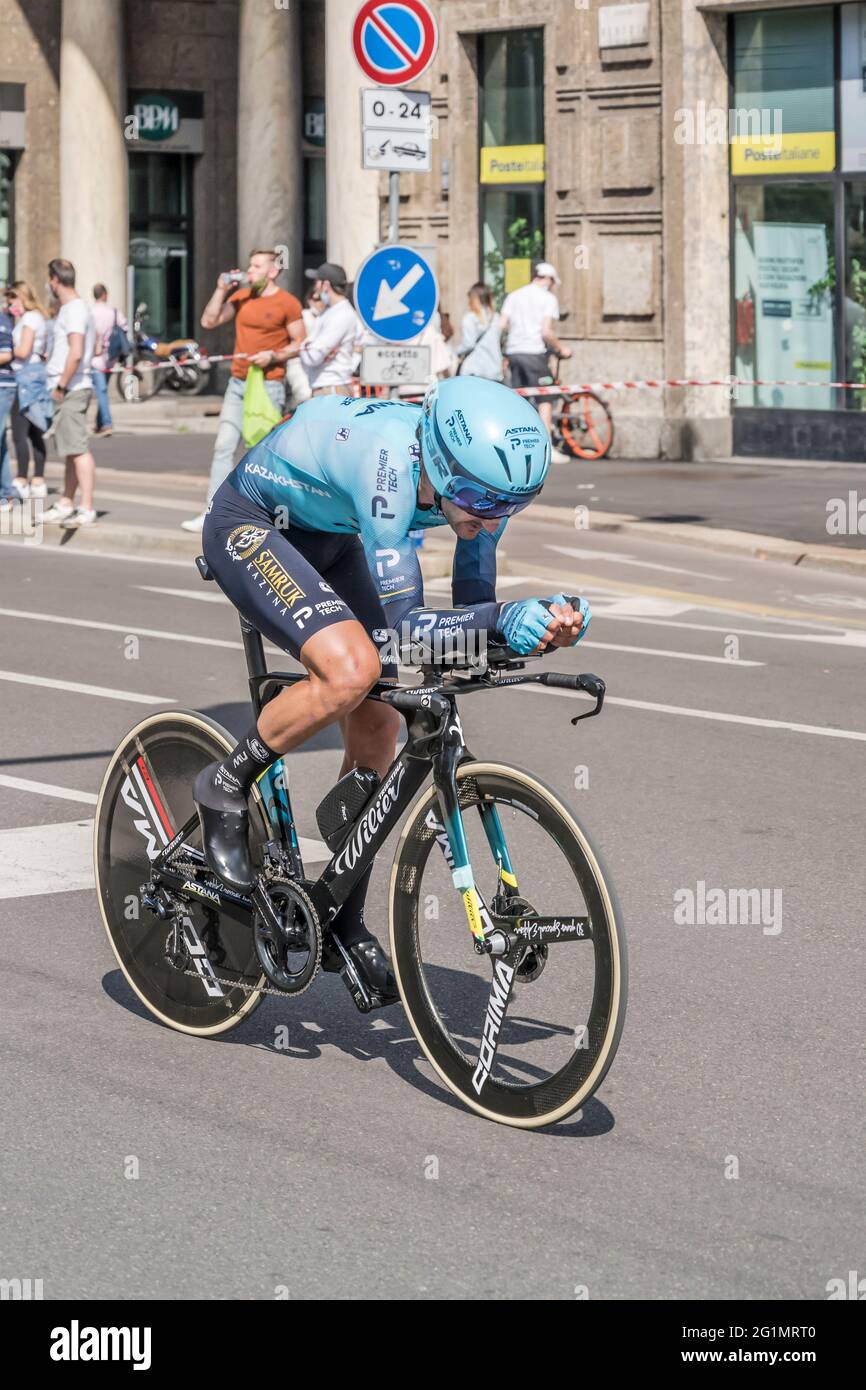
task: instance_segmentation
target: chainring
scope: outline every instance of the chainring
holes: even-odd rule
[[[320,920],[311,898],[296,882],[274,878],[265,885],[265,890],[280,921],[280,936],[275,940],[270,925],[258,910],[253,912],[253,930],[256,952],[263,971],[267,977],[281,992],[295,994],[303,993],[313,982],[321,964],[322,948],[322,932]]]

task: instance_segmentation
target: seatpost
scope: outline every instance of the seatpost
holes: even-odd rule
[[[265,659],[261,634],[241,615],[240,626],[248,670],[251,702],[257,720],[262,708],[261,695],[262,686],[257,682],[257,678],[267,674],[267,665]]]

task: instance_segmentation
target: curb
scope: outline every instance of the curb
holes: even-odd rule
[[[837,572],[866,576],[866,550],[815,544],[754,533],[680,523],[670,524],[642,521],[631,515],[588,510],[589,530],[638,536],[646,539],[687,545],[764,560]],[[574,510],[569,508],[537,503],[525,514],[527,519],[573,528]]]

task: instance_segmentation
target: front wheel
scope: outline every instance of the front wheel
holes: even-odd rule
[[[449,847],[434,786],[426,789],[410,812],[395,854],[390,887],[390,927],[393,964],[407,1018],[427,1058],[450,1090],[477,1114],[515,1127],[536,1129],[563,1119],[581,1107],[598,1089],[615,1056],[624,1021],[627,995],[627,964],[625,938],[616,899],[584,831],[551,789],[527,772],[495,763],[466,762],[457,770],[458,797],[476,885],[488,909],[528,933],[508,956],[477,955],[468,929],[462,897],[452,886]]]

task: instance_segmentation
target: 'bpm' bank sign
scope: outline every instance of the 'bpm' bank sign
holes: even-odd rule
[[[151,92],[153,91],[129,91],[128,115],[125,124],[125,133],[129,144],[141,150],[155,149],[185,153],[203,153],[204,101],[202,92],[177,91]]]

